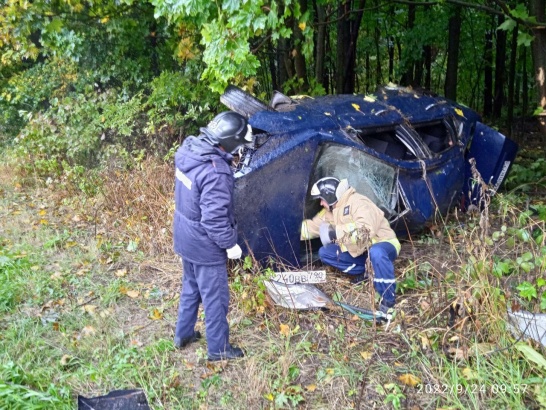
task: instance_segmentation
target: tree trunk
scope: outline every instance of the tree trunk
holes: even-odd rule
[[[425,89],[430,90],[431,88],[431,79],[432,57],[432,49],[431,45],[425,45],[423,48],[423,54],[425,75],[424,84]],[[431,10],[431,6],[425,6],[425,10],[428,16]]]
[[[297,78],[299,80],[298,85],[298,93],[302,92],[307,91],[309,84],[307,73],[306,63],[305,58],[302,52],[302,46],[304,39],[302,31],[298,24],[297,20],[293,18],[293,25],[294,41],[293,50],[294,66]],[[307,4],[306,0],[300,0],[300,8],[302,13],[305,13],[307,10]]]
[[[366,79],[365,92],[368,93],[370,89],[370,86],[372,82],[372,75],[371,70],[370,57],[369,52],[366,52],[365,61]]]
[[[502,114],[502,109],[504,101],[504,88],[506,65],[506,30],[497,30],[496,52],[495,63],[495,86],[493,106],[493,118],[500,118]],[[498,16],[497,26],[500,26],[504,21],[504,16]]]
[[[395,46],[395,40],[394,36],[390,35],[388,37],[388,42],[387,46],[388,52],[388,82],[395,82],[394,73],[394,65],[395,49],[394,44]],[[388,10],[388,18],[392,21],[395,17],[395,13],[394,4],[391,4]]]
[[[317,32],[315,50],[316,50],[315,57],[315,78],[317,83],[322,85],[326,91],[327,89],[327,81],[325,75],[325,71],[324,67],[326,55],[326,30],[327,28],[325,22],[326,19],[324,6],[316,3],[317,28]]]
[[[425,77],[424,86],[426,90],[431,90],[431,80],[432,58],[432,48],[430,45],[426,45],[425,47],[424,45],[424,57]]]
[[[376,86],[383,83],[383,80],[381,71],[381,61],[380,42],[381,40],[380,35],[381,35],[379,26],[376,25],[374,33],[376,50],[376,82],[375,86]]]
[[[349,25],[349,21],[351,1],[347,0],[340,3],[338,7],[337,37],[336,68],[337,71],[336,76],[336,83],[335,88],[337,94],[343,94],[345,82],[345,68],[346,48],[350,40],[349,36],[350,30]]]
[[[402,85],[414,85],[414,74],[413,72],[414,62],[411,56],[411,52],[406,52],[405,54],[406,56],[400,81]],[[413,30],[415,21],[416,9],[415,4],[410,4],[408,7],[408,13],[407,26],[406,30],[411,32]]]
[[[515,81],[516,66],[517,52],[517,48],[518,26],[516,25],[512,32],[511,45],[511,54],[509,72],[508,90],[507,113],[507,124],[508,136],[512,137],[513,125],[514,99]]]
[[[355,91],[355,79],[356,56],[358,35],[365,5],[365,0],[359,0],[357,6],[357,11],[353,11],[353,1],[346,1],[339,6],[338,37],[338,49],[337,62],[338,72],[336,89],[338,93],[349,94]]]
[[[522,78],[522,117],[526,117],[528,113],[529,97],[528,88],[529,80],[529,76],[527,66],[527,49],[525,46],[523,49],[523,55],[522,60],[523,64],[522,73],[523,73]]]
[[[445,86],[445,96],[450,99],[456,100],[457,96],[457,81],[458,73],[459,51],[461,24],[461,7],[457,5],[458,6],[454,6],[454,11],[453,15],[449,20],[449,29],[448,52]]]
[[[538,103],[543,111],[539,118],[542,133],[546,136],[546,29],[543,27],[538,27],[533,30],[534,38],[532,45],[533,58],[538,95]],[[537,21],[542,23],[546,21],[546,0],[531,0],[530,5],[531,14],[535,17]]]
[[[492,53],[493,47],[492,39],[493,35],[493,29],[490,27],[486,32],[485,36],[484,57],[484,86],[483,115],[487,117],[491,116],[492,110],[493,88],[493,71],[492,67],[493,63]]]

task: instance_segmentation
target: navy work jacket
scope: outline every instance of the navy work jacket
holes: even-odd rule
[[[173,229],[174,249],[183,259],[196,264],[207,265],[217,265],[227,262],[227,254],[225,250],[237,245],[237,228],[234,215],[233,202],[234,178],[230,166],[233,158],[231,154],[227,153],[199,138],[188,136],[175,155],[175,208]]]

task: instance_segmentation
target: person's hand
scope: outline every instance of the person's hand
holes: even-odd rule
[[[334,226],[326,222],[324,222],[320,225],[319,230],[320,238],[323,245],[325,246],[331,243],[337,239],[336,231]]]
[[[237,244],[231,248],[227,249],[226,248],[227,256],[230,259],[237,259],[241,258],[242,254],[242,250],[238,244]]]

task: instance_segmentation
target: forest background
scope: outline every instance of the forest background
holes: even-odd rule
[[[8,408],[71,408],[77,394],[96,395],[121,387],[143,387],[155,408],[307,407],[312,408],[420,407],[471,408],[538,408],[546,405],[546,364],[540,345],[512,339],[504,326],[506,307],[546,312],[543,184],[546,174],[543,146],[546,135],[546,1],[287,0],[283,1],[114,0],[2,0],[0,7],[0,125],[2,225],[0,232],[0,345],[0,401]],[[172,334],[180,272],[171,248],[172,156],[182,140],[224,109],[218,97],[228,84],[236,84],[266,102],[275,89],[290,94],[367,93],[388,82],[433,91],[475,109],[507,135],[517,140],[522,149],[503,194],[499,194],[483,214],[451,216],[411,241],[397,266],[403,308],[390,334],[349,319],[318,313],[305,316],[270,309],[263,290],[264,273],[249,260],[232,268],[233,327],[254,358],[224,370],[202,364],[203,345],[192,350],[189,358],[169,345]],[[360,294],[341,281],[332,292],[357,302]]]

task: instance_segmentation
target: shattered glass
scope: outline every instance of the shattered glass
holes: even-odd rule
[[[359,193],[366,196],[382,209],[392,211],[393,209],[393,195],[396,195],[395,189],[396,179],[396,171],[394,167],[387,164],[360,150],[351,147],[331,144],[324,146],[321,152],[316,166],[314,172],[311,183],[315,182],[321,178],[327,176],[334,176],[340,179],[347,178],[351,186]]]

